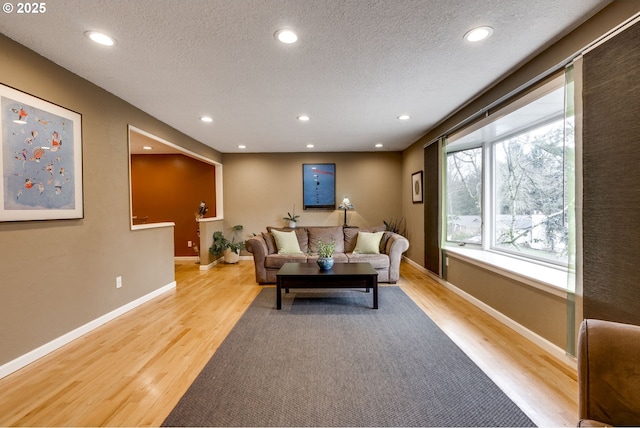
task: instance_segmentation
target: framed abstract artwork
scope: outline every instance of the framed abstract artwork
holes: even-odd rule
[[[416,172],[411,175],[412,195],[412,203],[423,203],[423,170]]]
[[[83,218],[82,142],[81,115],[72,111],[9,87],[0,84],[0,182],[0,221],[14,221],[68,219]]]
[[[335,164],[303,164],[303,209],[319,209],[336,210],[335,193],[335,177],[336,169]]]

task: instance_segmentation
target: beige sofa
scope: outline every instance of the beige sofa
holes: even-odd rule
[[[335,241],[336,245],[334,256],[335,263],[351,263],[368,262],[378,271],[378,282],[395,283],[399,280],[399,268],[402,255],[409,247],[409,241],[404,237],[398,234],[385,231],[380,242],[380,254],[357,254],[353,252],[356,247],[359,231],[370,232],[384,231],[384,227],[369,229],[347,228],[339,227],[300,227],[293,229],[268,227],[266,232],[251,238],[246,242],[246,249],[253,254],[255,268],[256,280],[259,284],[268,284],[276,282],[276,273],[286,262],[311,263],[316,263],[318,256],[316,251],[318,239],[324,242]],[[302,254],[278,254],[276,242],[271,231],[275,229],[281,231],[295,231],[299,246]]]

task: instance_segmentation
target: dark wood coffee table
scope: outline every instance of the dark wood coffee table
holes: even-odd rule
[[[281,294],[283,288],[287,291],[291,288],[365,288],[367,292],[373,288],[373,309],[378,309],[378,275],[376,270],[368,263],[335,263],[331,270],[324,271],[320,269],[316,263],[285,263],[276,274],[277,282],[277,295],[276,308],[280,311],[282,298]]]

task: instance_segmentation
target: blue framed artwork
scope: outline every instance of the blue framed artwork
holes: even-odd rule
[[[0,221],[15,221],[83,218],[82,147],[81,115],[77,113],[14,89],[0,84],[0,181]]]
[[[303,164],[303,209],[320,209],[335,210],[336,205],[335,198],[335,164]]]

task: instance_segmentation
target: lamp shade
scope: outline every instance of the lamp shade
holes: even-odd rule
[[[353,210],[356,208],[346,196],[339,205],[338,208],[338,209],[349,210]]]

